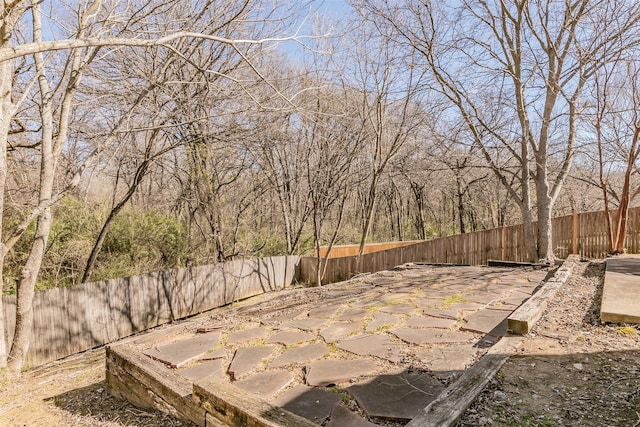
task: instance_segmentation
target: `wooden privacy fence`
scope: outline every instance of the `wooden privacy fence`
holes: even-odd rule
[[[32,367],[117,340],[143,330],[231,303],[231,302],[288,286],[295,278],[298,256],[284,256],[267,258],[235,260],[227,263],[186,268],[61,288],[56,288],[36,293],[34,301],[34,321],[26,365]],[[8,345],[15,329],[16,296],[4,296],[3,299]]]
[[[414,241],[399,241],[379,243],[370,243],[365,245],[364,250],[365,254],[411,245],[420,242],[418,239]],[[329,256],[331,258],[336,258],[350,256],[354,256],[358,254],[359,248],[359,244],[354,244],[352,245],[340,245],[332,246]],[[328,246],[322,246],[319,250],[319,257],[323,259],[326,255],[328,250]]]
[[[34,300],[34,322],[29,350],[26,360],[27,366],[34,366],[120,339],[143,330],[231,303],[231,302],[288,286],[295,280],[315,284],[318,259],[310,257],[284,256],[256,259],[246,259],[220,264],[186,268],[49,290],[37,293]],[[430,240],[363,255],[358,267],[356,255],[329,259],[323,283],[333,283],[351,278],[358,272],[376,272],[409,262],[483,265],[490,259],[513,261],[525,261],[526,256],[523,225],[517,225]],[[600,258],[607,255],[608,245],[604,212],[587,212],[560,217],[553,220],[553,243],[556,256],[564,258],[573,252],[585,257]],[[632,208],[629,212],[626,248],[629,253],[640,253],[640,208]],[[15,296],[4,296],[3,300],[8,344],[15,328]]]
[[[357,267],[357,256],[351,256],[328,259],[326,273],[322,281],[325,284],[349,279],[359,272],[375,272],[409,262],[439,263],[465,265],[485,265],[490,259],[522,262],[527,260],[523,225],[515,225],[430,240],[363,255]],[[573,214],[552,219],[554,254],[560,258],[565,258],[570,254],[575,253],[588,258],[602,258],[608,254],[608,243],[605,216],[604,212],[573,213]],[[626,245],[627,253],[640,253],[640,208],[629,209]],[[315,284],[318,259],[311,257],[304,257],[300,259],[299,277]]]

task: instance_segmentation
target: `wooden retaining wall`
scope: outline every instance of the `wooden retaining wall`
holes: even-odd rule
[[[25,365],[32,367],[120,339],[140,331],[228,304],[232,302],[288,286],[295,278],[298,256],[283,256],[266,258],[237,260],[222,264],[199,266],[86,284],[37,292],[34,301],[34,321],[30,345]],[[8,344],[15,328],[15,296],[3,296]]]

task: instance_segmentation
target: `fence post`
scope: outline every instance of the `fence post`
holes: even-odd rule
[[[578,254],[578,213],[574,208],[573,213],[573,217],[572,238],[572,254]]]
[[[506,230],[506,224],[503,224],[502,231],[502,261],[505,261],[506,259],[506,245],[507,241]]]

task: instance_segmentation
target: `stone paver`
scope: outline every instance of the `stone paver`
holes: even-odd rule
[[[337,343],[337,347],[341,349],[361,356],[365,356],[369,355],[378,357],[389,361],[393,363],[397,363],[403,360],[404,356],[399,347],[391,338],[385,335],[362,335],[344,340]]]
[[[288,313],[283,314],[274,316],[267,318],[264,319],[264,322],[268,324],[279,324],[293,319],[301,315],[305,311],[301,310],[295,310]]]
[[[313,362],[307,366],[307,372],[306,383],[310,386],[327,386],[342,383],[364,375],[369,375],[379,371],[380,367],[369,359],[343,360],[326,359]]]
[[[464,318],[465,322],[461,325],[460,330],[492,335],[493,336],[507,336],[507,318],[511,311],[495,310],[483,310],[472,313]]]
[[[455,309],[445,308],[447,309],[434,309],[424,309],[422,313],[428,316],[443,318],[454,319],[454,320],[458,318],[458,311]]]
[[[241,347],[237,349],[229,367],[228,372],[232,379],[237,379],[244,374],[253,370],[265,359],[271,355],[274,349],[274,346],[263,346],[261,347]]]
[[[171,343],[150,348],[143,351],[144,354],[169,365],[175,368],[181,367],[190,362],[199,358],[215,347],[219,343],[220,337],[220,331],[210,332],[211,333],[200,334],[186,339],[182,339]]]
[[[276,344],[278,343],[287,346],[304,342],[309,341],[315,338],[315,335],[307,332],[304,332],[293,330],[289,331],[282,331],[275,334],[270,337],[266,342],[268,344]]]
[[[379,311],[383,313],[398,314],[416,314],[416,306],[409,304],[393,304],[380,308]]]
[[[330,304],[314,309],[309,312],[309,317],[312,317],[328,319],[334,316],[335,313],[341,308],[342,304]]]
[[[411,300],[418,308],[425,309],[432,309],[437,307],[441,307],[444,303],[445,299],[435,298],[415,298]]]
[[[300,329],[306,331],[316,331],[320,329],[327,321],[326,319],[308,318],[301,319],[296,319],[288,321],[280,325],[280,329],[287,328],[295,328]]]
[[[439,381],[426,374],[403,373],[396,375],[382,375],[363,383],[352,386],[347,389],[354,397],[365,413],[369,416],[394,420],[409,421],[438,396],[444,387]]]
[[[469,342],[475,338],[472,335],[457,331],[419,329],[413,328],[402,327],[391,329],[390,332],[406,342],[417,345],[432,344],[448,344]]]
[[[328,347],[323,343],[315,343],[311,344],[300,346],[290,348],[284,351],[284,353],[274,359],[269,365],[269,366],[274,368],[286,366],[293,364],[307,362],[324,356],[329,353]]]
[[[473,303],[477,303],[482,305],[486,305],[498,301],[501,297],[501,293],[493,293],[487,292],[477,293],[473,293],[465,296],[465,299]]]
[[[360,320],[366,317],[370,314],[370,311],[365,309],[359,308],[350,308],[343,310],[341,314],[334,319],[341,321],[349,321]]]
[[[224,359],[227,357],[227,353],[225,348],[219,348],[207,352],[203,355],[198,358],[198,360],[207,360]]]
[[[335,404],[331,413],[329,422],[326,425],[326,427],[375,427],[378,426],[362,418],[355,413],[340,404]]]
[[[318,334],[328,343],[332,343],[345,338],[357,332],[362,330],[363,326],[361,323],[355,322],[337,322],[326,328],[321,330]]]
[[[443,318],[439,318],[428,316],[412,316],[405,322],[405,326],[409,327],[418,328],[438,328],[447,329],[453,327],[458,322],[454,319]]]
[[[250,376],[240,381],[235,382],[236,386],[248,392],[259,395],[261,397],[266,400],[270,399],[277,393],[287,387],[293,380],[293,375],[287,371],[265,371]]]
[[[227,339],[227,344],[233,344],[242,343],[248,341],[259,340],[257,339],[265,338],[268,334],[268,329],[261,327],[257,327],[234,332],[230,334]]]
[[[475,350],[470,346],[459,346],[433,347],[415,352],[416,356],[421,362],[425,363],[430,370],[435,371],[447,372],[452,371],[462,371],[468,367],[475,359]]]
[[[340,394],[314,387],[309,387],[302,385],[298,385],[283,394],[272,402],[273,405],[281,407],[320,425],[331,416],[334,406],[343,399]]]
[[[546,273],[473,267],[433,267],[415,265],[380,274],[373,274],[345,283],[326,286],[307,299],[303,290],[296,290],[294,295],[284,296],[280,312],[278,296],[262,307],[251,303],[234,308],[222,316],[227,323],[205,340],[202,335],[144,350],[151,355],[164,355],[167,363],[181,363],[189,367],[175,371],[186,378],[196,381],[207,376],[216,375],[246,391],[257,395],[325,427],[372,427],[374,419],[385,417],[395,420],[406,420],[429,403],[442,387],[437,378],[450,381],[471,365],[500,338],[485,334],[497,331],[495,325],[526,298]],[[347,392],[352,393],[373,419],[369,421],[339,403]],[[418,374],[415,370],[391,375],[390,366],[395,365],[399,371],[413,366],[417,360],[417,368],[431,371]],[[203,347],[184,357],[194,345],[193,339],[206,341]],[[209,324],[200,320],[197,327],[211,331],[215,319]],[[337,392],[323,388],[335,384]],[[476,332],[466,332],[458,329],[465,328]]]
[[[476,311],[481,309],[484,308],[484,304],[480,304],[471,302],[467,302],[463,303],[456,303],[450,304],[448,308],[455,310],[459,311],[457,312],[463,311],[467,312],[472,311]]]
[[[397,324],[400,320],[400,316],[394,314],[390,314],[380,313],[373,318],[371,322],[368,323],[365,329],[366,332],[373,332],[388,329],[393,326]]]
[[[225,361],[221,359],[216,359],[214,360],[210,360],[204,361],[194,366],[176,371],[181,375],[195,382],[205,378],[211,375],[215,375],[222,377],[223,373],[223,369]]]

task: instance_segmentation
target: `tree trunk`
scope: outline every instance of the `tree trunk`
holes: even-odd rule
[[[33,321],[33,300],[35,293],[35,285],[37,277],[44,255],[51,226],[51,210],[49,207],[38,219],[38,223],[36,229],[36,235],[28,258],[22,271],[17,293],[16,326],[9,359],[9,369],[15,372],[21,371],[24,363],[24,358],[28,351]]]
[[[3,220],[4,192],[6,177],[7,138],[13,113],[8,113],[11,109],[10,96],[10,86],[11,78],[9,65],[6,63],[0,63],[0,162],[0,230],[2,230]],[[3,289],[4,289],[3,270],[6,251],[5,245],[0,236],[0,370],[7,367],[7,350],[5,338],[6,333],[5,324],[5,320],[4,305],[2,301]]]
[[[364,222],[361,236],[356,264],[356,273],[360,273],[361,259],[364,253],[364,249],[371,227],[373,220],[375,205],[377,198],[377,186],[378,176],[373,176],[369,189],[368,200],[365,206],[365,222]]]
[[[17,372],[22,370],[25,356],[28,350],[33,320],[33,300],[35,293],[35,285],[44,255],[51,228],[51,208],[47,207],[38,217],[36,231],[29,255],[22,271],[17,291],[16,326],[11,348],[8,366],[10,370]],[[57,154],[54,150],[54,141],[53,108],[51,95],[45,72],[44,58],[42,53],[36,53],[34,57],[42,105],[40,111],[42,122],[42,132],[41,157],[39,181],[39,204],[52,199]],[[34,40],[41,40],[41,26],[39,5],[34,5],[32,9]],[[66,134],[66,128],[60,127],[59,134]]]

